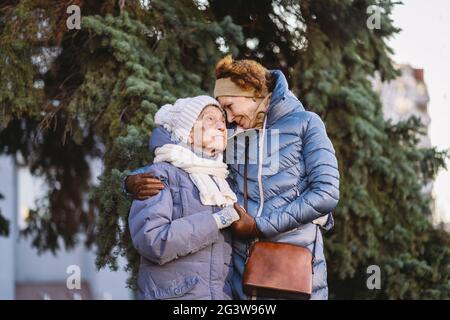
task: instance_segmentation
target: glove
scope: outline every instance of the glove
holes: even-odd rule
[[[234,203],[234,209],[236,210],[240,217],[239,221],[235,222],[231,225],[231,230],[234,235],[242,239],[247,239],[264,237],[257,227],[255,219],[250,215],[237,203]]]
[[[218,212],[213,214],[213,216],[219,229],[223,229],[228,227],[234,222],[238,220],[239,220],[239,216],[235,209],[230,205]]]

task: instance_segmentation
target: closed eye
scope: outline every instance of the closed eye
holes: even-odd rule
[[[232,105],[234,104],[229,104],[225,106],[224,109],[229,111],[232,112],[233,110],[232,109]]]

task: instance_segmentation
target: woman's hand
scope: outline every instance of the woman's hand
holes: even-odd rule
[[[127,192],[131,194],[134,199],[141,200],[145,200],[153,196],[157,195],[160,191],[164,189],[164,184],[151,173],[140,173],[142,174],[131,175],[127,177],[126,182],[126,186]]]
[[[234,207],[236,211],[239,215],[240,219],[231,225],[231,230],[234,235],[240,238],[244,239],[259,238],[263,236],[257,227],[255,219],[245,211],[245,209],[241,207],[238,203],[234,203]]]

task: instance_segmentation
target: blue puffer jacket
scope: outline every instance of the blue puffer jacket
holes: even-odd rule
[[[339,175],[337,162],[332,144],[327,136],[324,124],[318,115],[305,111],[301,103],[288,88],[287,81],[281,71],[276,70],[271,73],[277,79],[267,111],[263,143],[257,135],[249,135],[249,160],[247,168],[248,212],[256,218],[259,209],[262,213],[256,219],[257,227],[268,240],[305,246],[312,250],[317,228],[313,283],[312,299],[328,299],[327,270],[323,250],[323,242],[320,230],[312,221],[331,212],[337,205],[339,197]],[[245,145],[242,138],[246,133],[237,136],[235,148],[229,141],[226,157],[228,163],[233,162],[231,169],[239,204],[244,205],[244,177],[245,167],[243,158],[245,154]],[[233,287],[234,297],[240,299],[249,298],[243,293],[241,284],[247,250],[249,242],[233,239],[233,259],[235,270],[233,277]],[[333,223],[331,214],[325,227],[329,229]],[[260,146],[264,143],[266,151],[260,154]]]
[[[201,203],[198,190],[193,183],[186,172],[168,163],[162,162],[139,169],[134,173],[151,172],[165,183],[165,189],[155,196],[143,201],[134,200],[129,215],[129,226],[133,244],[140,254],[141,258],[138,279],[138,293],[140,299],[200,299],[204,300],[217,299],[232,299],[231,278],[233,272],[231,238],[228,230],[219,230],[212,215],[221,209],[214,206],[206,206]],[[164,129],[160,128],[153,131],[150,142],[152,151],[167,142],[167,133]]]

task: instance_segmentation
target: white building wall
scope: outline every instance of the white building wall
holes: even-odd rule
[[[7,299],[14,299],[16,295],[15,288],[17,283],[32,284],[41,284],[54,283],[65,284],[71,274],[67,273],[69,266],[74,265],[79,266],[82,284],[87,283],[94,299],[133,299],[133,292],[126,287],[126,282],[128,275],[123,269],[126,263],[124,258],[119,258],[119,270],[115,272],[105,269],[97,271],[95,264],[95,247],[88,250],[84,247],[83,235],[80,236],[79,244],[72,250],[66,251],[62,242],[55,256],[50,251],[39,254],[37,250],[31,246],[31,239],[17,236],[25,224],[24,220],[28,213],[28,210],[34,208],[34,201],[45,193],[45,185],[41,179],[31,176],[26,167],[17,169],[11,157],[0,156],[0,192],[6,198],[0,201],[0,207],[3,216],[10,220],[10,237],[0,237],[0,300]],[[97,176],[100,168],[96,167],[94,171],[93,179]]]
[[[22,283],[30,283],[51,282],[66,283],[67,279],[72,273],[68,273],[68,267],[74,265],[79,267],[82,283],[88,283],[94,299],[102,299],[125,300],[133,298],[132,293],[126,286],[127,274],[123,269],[125,262],[123,258],[119,260],[119,271],[113,272],[108,269],[96,270],[95,259],[96,258],[94,248],[89,250],[85,248],[82,239],[80,235],[80,244],[70,251],[62,250],[57,251],[56,256],[49,252],[38,255],[36,249],[31,247],[31,241],[27,239],[21,239],[17,247],[16,273],[16,281]]]
[[[0,237],[0,300],[14,299],[15,295],[15,246],[16,230],[14,226],[15,224],[15,218],[17,210],[16,205],[16,181],[15,166],[11,157],[4,156],[0,156],[0,193],[4,196],[4,200],[0,200],[0,210],[3,216],[10,221],[10,233],[8,237]]]
[[[97,271],[95,267],[95,253],[91,251],[85,255],[85,265],[90,267],[86,268],[88,273],[87,276],[94,299],[117,300],[124,300],[133,299],[133,292],[126,287],[126,283],[128,275],[123,269],[126,264],[125,258],[121,257],[118,260],[119,269],[116,273],[108,269],[104,269]]]

